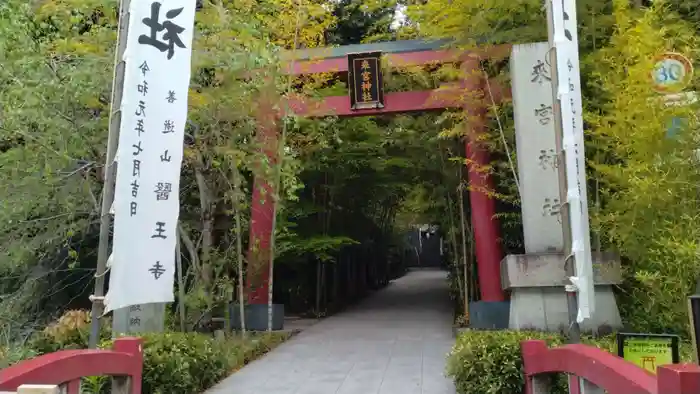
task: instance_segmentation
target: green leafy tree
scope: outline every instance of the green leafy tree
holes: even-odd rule
[[[41,288],[46,282],[25,279],[51,278],[52,271],[68,269],[80,259],[76,247],[94,228],[98,215],[101,167],[106,126],[105,100],[109,92],[109,75],[103,70],[111,68],[108,54],[113,46],[115,20],[111,18],[114,2],[100,2],[71,4],[70,11],[54,14],[53,3],[34,9],[29,2],[7,1],[0,5],[0,61],[0,100],[2,107],[0,166],[4,174],[0,178],[2,205],[0,212],[1,275],[15,280],[3,283],[2,310],[10,320],[20,320],[20,314],[26,310],[40,310],[44,301],[33,300],[33,295],[47,291]],[[96,42],[108,43],[97,47]]]
[[[368,40],[374,40],[379,38],[383,40],[392,40],[392,27],[397,5],[396,0],[341,0],[333,3],[333,14],[337,21],[334,27],[327,31],[327,43],[331,45],[341,45],[358,44]]]
[[[693,292],[700,270],[697,254],[699,236],[696,221],[699,216],[697,187],[700,175],[697,159],[697,104],[665,106],[662,97],[651,89],[651,73],[658,55],[666,51],[681,52],[693,59],[697,58],[697,38],[691,25],[682,20],[667,4],[657,4],[644,11],[633,10],[623,1],[615,1],[616,30],[609,44],[590,58],[593,79],[606,99],[601,105],[601,112],[589,114],[596,148],[605,155],[605,160],[595,164],[596,176],[602,183],[603,205],[595,217],[604,243],[618,249],[625,258],[625,282],[623,286],[621,308],[626,321],[637,330],[648,332],[687,332],[687,316],[686,297]],[[666,133],[673,117],[686,120],[673,139]]]
[[[93,245],[86,244],[85,238],[94,237],[99,219],[99,198],[101,191],[111,78],[116,30],[117,2],[67,0],[62,2],[47,1],[35,5],[15,1],[2,3],[1,39],[3,63],[0,69],[0,79],[3,119],[0,137],[4,147],[0,155],[3,187],[0,234],[4,276],[39,278],[58,270],[72,271],[75,264],[90,261],[88,267],[94,267]],[[189,112],[191,124],[187,131],[185,161],[182,184],[184,205],[181,223],[183,244],[194,279],[192,283],[194,294],[209,294],[209,304],[231,269],[224,259],[234,243],[228,241],[244,235],[215,229],[215,224],[234,207],[233,177],[249,167],[260,155],[252,137],[255,126],[255,108],[249,105],[265,88],[277,92],[277,85],[268,85],[268,75],[276,75],[277,53],[267,26],[257,19],[251,19],[245,8],[237,8],[223,2],[208,2],[197,15]],[[30,301],[48,282],[18,280],[9,284],[3,313],[22,312],[31,307],[41,309],[43,301]],[[246,205],[235,204],[236,209],[244,209]],[[83,283],[93,273],[88,271]]]

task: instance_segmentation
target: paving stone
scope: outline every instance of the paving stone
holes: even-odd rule
[[[446,272],[437,270],[415,270],[345,311],[314,324],[267,355],[238,371],[207,392],[207,394],[446,394],[455,394],[454,384],[444,376],[445,358],[453,343],[451,328],[453,310],[448,294]]]

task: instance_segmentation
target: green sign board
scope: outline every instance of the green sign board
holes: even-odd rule
[[[618,356],[643,368],[655,374],[658,366],[679,363],[679,337],[675,335],[651,334],[618,333],[617,338],[618,352]]]

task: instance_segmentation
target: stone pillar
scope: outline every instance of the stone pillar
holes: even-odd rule
[[[549,43],[513,45],[511,60],[511,74],[516,134],[516,146],[520,186],[522,219],[526,255],[508,256],[502,262],[504,288],[511,290],[510,327],[516,329],[535,329],[557,331],[568,326],[567,304],[564,286],[568,281],[564,271],[563,236],[560,212],[559,187],[551,79],[548,57]],[[619,261],[615,255],[606,254],[593,257],[596,281],[596,311],[593,317],[582,324],[582,329],[588,331],[621,326],[621,320],[612,289],[621,280]]]
[[[484,77],[477,58],[469,57],[462,64],[462,70],[464,74],[463,87],[467,96],[464,109],[469,117],[467,135],[465,142],[469,187],[471,218],[474,236],[479,286],[481,301],[470,304],[470,323],[473,328],[507,328],[508,303],[500,284],[500,261],[503,253],[500,242],[500,228],[496,213],[496,204],[490,193],[494,190],[492,177],[489,172],[490,158],[487,150],[479,141],[480,136],[485,132],[487,112],[483,99]]]
[[[165,312],[166,304],[162,303],[153,303],[147,304],[133,305],[129,307],[116,310],[113,313],[113,321],[112,326],[113,336],[125,334],[140,334],[158,332],[163,332],[165,323]]]

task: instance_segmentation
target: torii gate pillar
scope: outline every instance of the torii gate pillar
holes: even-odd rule
[[[500,230],[498,221],[496,217],[496,207],[495,200],[488,194],[494,190],[492,177],[489,172],[491,162],[488,151],[479,142],[479,136],[486,132],[487,108],[482,97],[475,97],[465,102],[464,110],[468,117],[465,141],[465,149],[471,211],[471,223],[473,228],[481,301],[492,302],[500,302],[506,300],[500,281],[500,264],[503,254],[500,242]],[[463,85],[467,91],[476,92],[485,92],[485,81],[479,69],[478,59],[470,59],[462,63],[464,78]]]
[[[461,66],[464,77],[463,86],[466,91],[479,92],[478,97],[473,97],[464,103],[464,110],[468,117],[465,141],[465,150],[467,162],[471,219],[474,236],[478,280],[481,300],[470,303],[469,314],[470,327],[480,329],[508,329],[510,305],[501,286],[501,269],[500,262],[503,256],[500,225],[496,216],[496,201],[490,194],[494,189],[493,180],[489,171],[491,162],[489,153],[480,141],[480,135],[486,132],[487,106],[485,102],[487,83],[479,67],[479,58],[471,58],[463,62]]]

